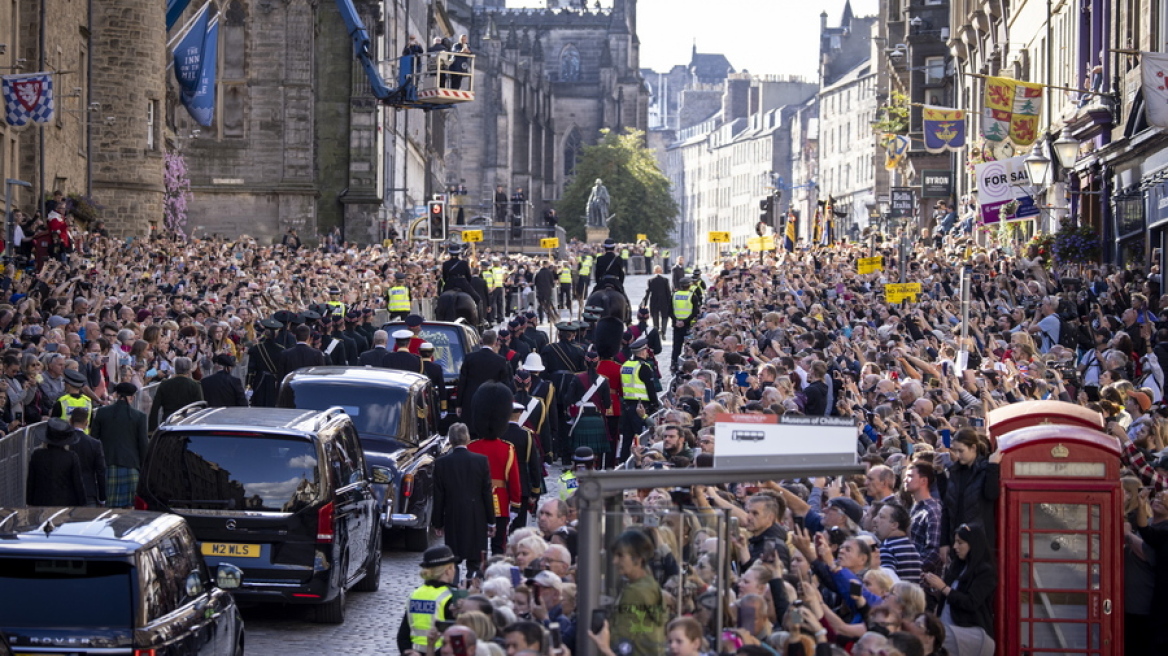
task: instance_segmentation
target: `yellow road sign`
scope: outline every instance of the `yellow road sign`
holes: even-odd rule
[[[559,241],[557,237],[553,237],[551,238],[542,238],[540,241],[540,247],[543,249],[554,249],[559,247]]]
[[[883,271],[883,260],[882,256],[874,256],[876,257],[861,258],[857,260],[857,274],[867,274],[879,271]]]
[[[461,234],[464,242],[467,243],[479,242],[483,241],[483,230],[464,230]]]
[[[647,236],[646,234],[638,233],[636,236],[636,240],[639,241],[647,241]]]
[[[759,252],[762,248],[762,241],[761,237],[754,236],[756,237],[749,237],[747,241],[747,249],[752,252]]]
[[[772,251],[776,248],[774,235],[765,235],[761,237],[761,245],[763,251]]]
[[[891,283],[885,285],[885,290],[886,302],[891,304],[898,303],[906,300],[911,302],[915,302],[917,297],[921,292],[921,283]]]
[[[712,243],[730,243],[730,233],[725,231],[710,231],[708,234],[708,241]]]

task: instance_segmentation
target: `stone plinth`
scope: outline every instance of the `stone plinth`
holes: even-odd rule
[[[602,244],[605,240],[609,238],[610,231],[608,227],[600,228],[586,226],[586,242],[589,244]]]

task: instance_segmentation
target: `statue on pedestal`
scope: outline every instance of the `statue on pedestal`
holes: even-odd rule
[[[606,228],[612,217],[609,213],[610,196],[601,179],[597,178],[587,201],[587,226],[593,228]]]

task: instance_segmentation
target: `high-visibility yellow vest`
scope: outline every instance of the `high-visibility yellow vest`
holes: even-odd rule
[[[390,312],[409,312],[411,308],[411,303],[409,289],[404,286],[394,286],[389,289],[388,294],[388,308]]]
[[[669,249],[664,249],[666,250],[663,250],[662,256],[667,259],[670,258],[671,252]]]
[[[570,284],[572,281],[572,277],[570,269],[566,266],[561,269],[559,276],[559,280],[561,284]]]
[[[675,318],[683,321],[689,318],[693,313],[692,291],[684,290],[677,290],[673,296],[673,309]]]
[[[425,654],[428,644],[428,634],[435,621],[446,621],[445,605],[452,595],[449,587],[436,587],[426,584],[415,590],[410,596],[407,610],[412,644],[418,647],[417,651]]]
[[[648,258],[652,258],[654,255],[654,249],[651,247],[646,247],[644,255]]]
[[[346,309],[345,305],[341,302],[337,301],[330,301],[326,303],[332,310],[332,315],[344,317],[346,313]]]
[[[621,367],[620,371],[623,399],[627,401],[645,401],[649,400],[647,388],[639,376],[640,369],[643,364],[641,361],[634,359],[625,362]]]
[[[89,423],[92,418],[92,402],[86,395],[74,396],[70,394],[61,395],[58,400],[61,406],[61,413],[60,418],[66,421],[71,421],[71,415],[74,410],[78,408],[85,408],[89,413],[84,431],[88,433]]]
[[[692,275],[693,271],[693,267],[691,265],[690,267],[686,267],[683,269],[685,274],[685,275],[689,276]]]
[[[488,289],[491,290],[496,286],[496,283],[493,269],[487,267],[482,270],[481,275]]]
[[[626,260],[630,258],[629,250],[628,248],[624,248],[621,252],[621,257]]]
[[[560,476],[560,480],[561,484],[559,492],[560,501],[566,500],[571,494],[575,492],[578,487],[578,480],[573,470],[564,471]]]
[[[493,271],[495,286],[500,287],[504,286],[507,274],[506,269],[501,266],[496,266]]]
[[[592,256],[585,256],[580,262],[578,274],[582,277],[588,277],[591,273],[593,262]]]

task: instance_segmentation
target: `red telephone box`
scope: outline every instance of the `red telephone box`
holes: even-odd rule
[[[1098,414],[1068,403],[1040,401],[1016,404],[991,412],[987,423],[1002,455],[1001,470],[1002,491],[997,508],[997,543],[999,582],[996,601],[997,653],[1025,656],[1060,655],[1122,656],[1123,647],[1122,491],[1119,480],[1119,446],[1115,438],[1102,432],[1103,421]]]

